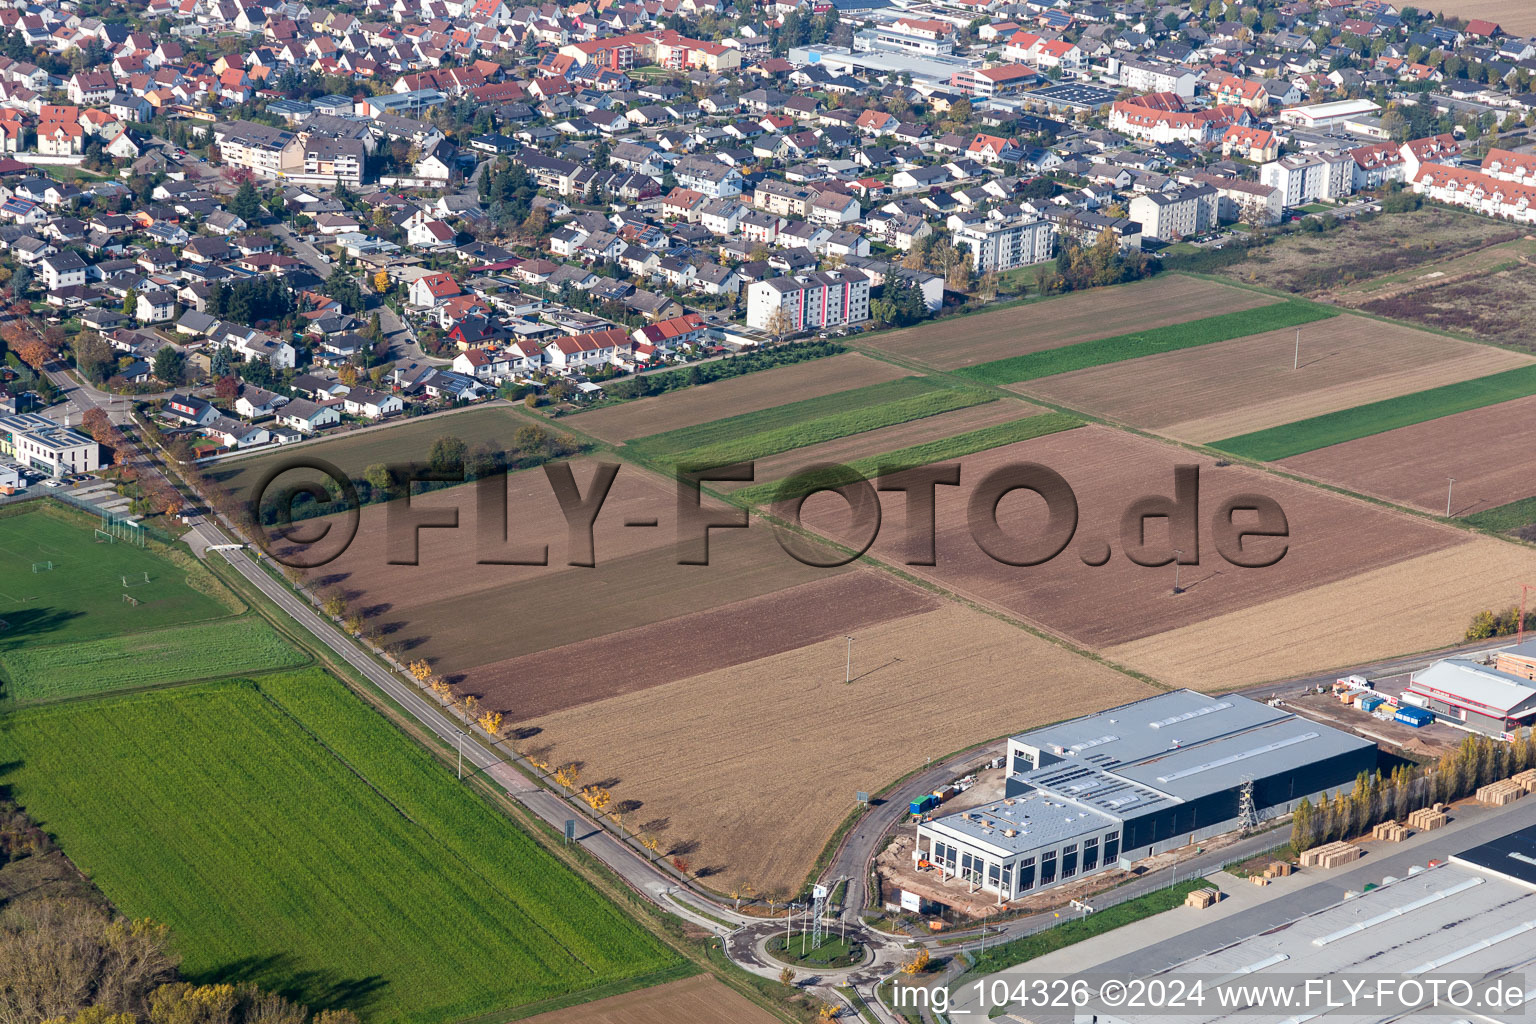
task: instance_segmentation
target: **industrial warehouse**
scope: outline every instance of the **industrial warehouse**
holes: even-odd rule
[[[1212,987],[1238,984],[1251,992],[1264,985],[1294,987],[1300,979],[1419,979],[1454,977],[1490,983],[1503,979],[1528,1000],[1532,991],[1528,972],[1536,956],[1531,936],[1536,927],[1536,829],[1526,827],[1453,855],[1447,865],[1415,864],[1399,877],[1384,876],[1330,905],[1276,928],[1267,917],[1261,930],[1233,941],[1230,930],[1223,928],[1209,940],[1212,951],[1145,975],[1149,984],[1160,978],[1219,978]],[[1326,1016],[1330,1020],[1413,1024],[1457,1020],[1503,1024],[1526,1017],[1524,1006],[1512,1006],[1503,1012],[1459,1010],[1453,1005],[1431,1006],[1417,1001],[1417,990],[1405,986],[1402,998],[1366,1009],[1290,1004],[1301,1012],[1293,1016],[1277,1011],[1264,1017],[1298,1022]],[[1252,1007],[1214,994],[1198,1006],[1133,1012],[1116,1009],[1076,1014],[1077,1024],[1215,1024],[1256,1019]],[[1159,961],[1161,954],[1155,947],[1130,954],[1127,960]]]
[[[1493,666],[1486,666],[1472,660],[1455,658],[1442,660],[1415,674],[1401,699],[1404,705],[1424,709],[1448,724],[1491,736],[1506,737],[1529,728],[1536,720],[1536,648],[1535,639],[1497,653]]]
[[[1182,689],[1010,738],[1004,798],[985,806],[919,823],[914,858],[995,896],[1000,902],[1238,828],[1292,809],[1300,799],[1350,785],[1359,773],[1376,768],[1376,747],[1371,742],[1234,694],[1218,698]]]

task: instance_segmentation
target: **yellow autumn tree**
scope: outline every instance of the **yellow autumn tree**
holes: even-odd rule
[[[375,275],[373,279],[373,284],[375,291],[381,294],[387,292],[390,286],[390,279],[387,270],[381,269]]]
[[[485,711],[478,717],[478,723],[484,731],[493,736],[499,735],[503,720],[503,713],[494,711]]]
[[[408,670],[412,677],[419,683],[426,683],[433,675],[432,668],[428,662],[423,659],[411,662],[408,666]]]
[[[926,949],[920,949],[912,959],[905,962],[901,969],[903,973],[911,976],[919,974],[925,971],[930,961],[930,955]]]

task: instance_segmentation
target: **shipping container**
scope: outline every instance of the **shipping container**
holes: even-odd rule
[[[1359,697],[1356,705],[1362,710],[1366,712],[1373,712],[1385,702],[1381,697],[1373,695]]]
[[[1434,719],[1433,714],[1421,708],[1409,707],[1402,707],[1394,715],[1395,721],[1417,728],[1431,723]]]
[[[932,794],[927,794],[910,802],[909,809],[910,813],[914,815],[920,815],[925,813],[938,805],[939,801],[937,797]]]

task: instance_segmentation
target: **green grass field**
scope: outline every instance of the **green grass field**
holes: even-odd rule
[[[1045,413],[1014,421],[995,425],[878,455],[854,460],[846,464],[846,471],[829,470],[802,478],[805,491],[838,486],[851,482],[861,476],[869,480],[884,472],[893,472],[955,458],[1080,426],[1083,421],[1064,413]],[[731,493],[730,500],[750,504],[767,504],[780,498],[784,481],[770,481],[739,489]]]
[[[1338,411],[1211,443],[1212,447],[1261,462],[1278,460],[1317,449],[1462,412],[1536,394],[1536,364]]]
[[[1462,517],[1463,521],[1484,529],[1500,532],[1509,532],[1536,523],[1536,497],[1529,497]]]
[[[1339,311],[1303,300],[1292,300],[1251,309],[1213,316],[1161,328],[1098,339],[989,362],[956,370],[956,374],[988,384],[1005,385],[1186,348],[1197,347],[1299,325],[1339,315]]]
[[[11,681],[0,696],[19,703],[70,697],[113,690],[304,666],[310,658],[280,637],[262,618],[249,614],[235,618],[73,643],[29,644],[0,652],[0,673]]]
[[[120,543],[94,543],[92,517],[33,502],[0,519],[0,622],[0,654],[24,644],[80,641],[225,617],[238,609],[215,595],[224,593],[221,583],[188,559],[180,564],[154,551]],[[151,583],[124,589],[122,576],[141,577],[148,572]],[[52,561],[52,571],[33,572],[33,563]],[[137,607],[122,601],[125,593],[139,601]]]
[[[718,465],[754,459],[996,400],[998,396],[978,388],[919,377],[909,377],[656,435],[631,442],[625,450],[651,460],[708,465]]]
[[[184,957],[183,974],[198,982],[252,980],[313,1006],[350,1006],[371,1022],[445,1022],[637,979],[686,973],[686,965],[545,852],[522,831],[324,671],[311,669],[252,682],[233,680],[16,710],[0,721],[7,771],[0,781],[125,915],[155,917],[171,926]]]

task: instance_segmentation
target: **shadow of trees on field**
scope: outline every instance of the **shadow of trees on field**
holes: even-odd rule
[[[287,953],[239,958],[194,975],[183,976],[195,985],[232,984],[250,981],[294,1001],[307,1005],[313,1011],[348,1008],[363,1017],[388,985],[382,977],[346,978],[331,970],[303,969]]]
[[[17,607],[12,603],[0,601],[0,620],[5,626],[0,626],[0,651],[12,649],[29,640],[34,640],[39,636],[61,630],[72,621],[83,614],[76,611],[46,607],[31,608]],[[25,580],[17,581],[7,581],[7,585],[25,590]]]

